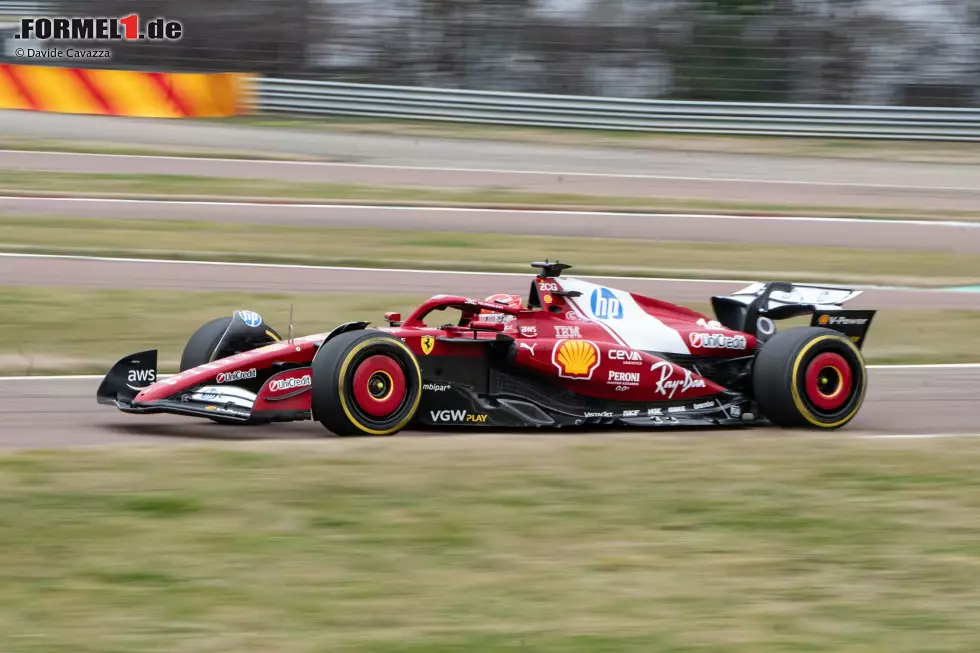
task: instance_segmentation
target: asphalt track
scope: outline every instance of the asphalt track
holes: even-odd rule
[[[540,211],[373,206],[347,206],[332,204],[263,203],[125,199],[14,197],[0,197],[0,214],[50,216],[93,219],[162,220],[190,220],[211,222],[386,230],[409,229],[416,230],[577,237],[638,238],[666,241],[843,247],[980,254],[980,222],[879,220],[797,217],[763,217],[707,215],[608,213],[561,211]]]
[[[721,153],[642,150],[342,133],[96,116],[45,115],[37,112],[0,111],[0,133],[17,137],[109,142],[132,147],[156,145],[193,149],[215,148],[229,152],[247,151],[290,156],[313,156],[346,166],[202,161],[148,157],[84,156],[4,153],[0,158],[0,168],[83,172],[169,173],[383,185],[405,185],[494,190],[500,188],[533,192],[680,198],[734,202],[815,206],[976,212],[980,206],[980,190],[976,183],[976,166],[944,163],[920,163]]]
[[[527,294],[534,271],[529,267],[527,274],[469,273],[259,264],[120,259],[2,254],[0,258],[0,286],[56,286],[92,289],[203,290],[266,293],[430,294],[450,293],[479,297],[501,292]],[[657,279],[582,276],[627,290],[682,303],[705,302],[713,295],[729,294],[747,285],[746,281]],[[980,309],[980,294],[891,288],[870,288],[849,303],[848,307],[891,308]]]
[[[205,440],[275,439],[308,439],[331,435],[316,422],[306,422],[256,427],[236,427],[216,425],[204,420],[157,415],[149,416],[127,415],[95,402],[98,379],[27,380],[19,379],[0,379],[0,449],[46,448],[127,443],[187,442]],[[866,402],[857,418],[846,427],[834,433],[834,437],[975,434],[980,432],[975,410],[980,398],[980,385],[975,382],[977,370],[972,368],[904,369],[877,368],[869,371],[869,389]],[[793,437],[806,435],[814,432],[766,428],[750,430],[746,433]],[[714,432],[716,437],[742,437],[743,430],[724,429]],[[456,432],[451,431],[436,432],[493,437],[493,432],[475,430]],[[616,431],[592,431],[582,437],[598,437]],[[712,431],[673,431],[697,437]],[[405,431],[397,437],[412,436],[413,431]],[[666,431],[650,431],[651,438]]]
[[[264,129],[203,123],[0,112],[0,134],[28,138],[113,142],[132,147],[147,144],[313,156],[344,165],[194,161],[161,157],[101,157],[1,154],[0,168],[248,177],[329,182],[492,189],[501,187],[538,192],[706,199],[801,205],[976,211],[980,206],[976,166],[558,146]],[[669,216],[573,216],[566,213],[473,213],[384,209],[294,209],[286,216],[275,207],[186,208],[193,205],[143,204],[137,213],[129,203],[72,202],[73,209],[52,210],[53,204],[19,202],[0,206],[0,212],[130,218],[227,220],[357,226],[450,229],[491,218],[509,232],[519,229],[557,229],[564,234],[597,235],[592,229],[601,223],[602,233],[652,234],[661,239],[737,242],[796,243],[970,252],[977,252],[976,230],[959,226],[768,220],[679,219]],[[66,285],[82,288],[149,288],[295,293],[457,293],[481,297],[494,292],[526,292],[530,276],[378,270],[0,256],[0,284],[22,286]],[[327,432],[310,423],[258,428],[219,427],[208,422],[160,416],[129,416],[95,403],[96,380],[30,380],[0,379],[0,446],[4,448],[42,448],[75,445],[255,438],[314,438]],[[976,407],[980,394],[977,368],[872,369],[868,401],[858,418],[834,437],[880,437],[978,433]],[[931,292],[899,289],[869,289],[849,306],[885,308],[980,308],[980,294]],[[728,294],[744,282],[616,279],[615,286],[683,303],[702,302],[714,294]],[[793,436],[805,432],[765,431]]]

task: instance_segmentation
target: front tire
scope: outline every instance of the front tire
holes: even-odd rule
[[[854,418],[863,404],[867,383],[866,367],[860,351],[846,336],[831,330],[812,327],[798,327],[777,333],[766,342],[759,351],[753,368],[753,385],[755,400],[762,414],[774,424],[786,428],[801,427],[829,430],[841,428]]]
[[[220,317],[204,324],[191,336],[186,344],[182,354],[179,371],[182,372],[209,362],[222,336],[232,322],[233,317]]]
[[[234,318],[230,316],[214,319],[204,324],[191,336],[186,344],[182,354],[179,370],[181,372],[211,362],[216,348],[225,332],[231,324]],[[223,425],[241,425],[240,422],[213,417],[207,417],[213,422]]]
[[[393,435],[410,423],[418,408],[422,390],[421,370],[414,354],[401,340],[388,334],[373,330],[360,330],[340,334],[326,342],[317,353],[312,363],[312,380],[311,403],[312,417],[336,435]]]

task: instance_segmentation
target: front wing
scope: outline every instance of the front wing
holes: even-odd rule
[[[163,399],[141,402],[134,400],[140,392],[154,383],[163,382],[157,373],[157,350],[148,350],[130,355],[117,362],[104,378],[96,394],[98,403],[113,406],[123,412],[138,414],[169,414],[210,419],[217,422],[245,424],[309,419],[309,410],[253,411],[257,396],[255,392],[233,385],[220,386],[201,384],[185,388],[175,388],[172,395]]]

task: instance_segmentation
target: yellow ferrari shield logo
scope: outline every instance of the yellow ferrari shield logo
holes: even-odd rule
[[[434,347],[435,343],[435,338],[431,336],[423,336],[421,339],[421,347],[424,354],[426,355],[430,354]]]

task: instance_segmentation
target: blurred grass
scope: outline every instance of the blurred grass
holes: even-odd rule
[[[345,321],[364,320],[384,326],[383,313],[387,311],[407,311],[429,296],[421,295],[296,294],[201,292],[178,292],[154,290],[108,290],[86,291],[73,288],[0,287],[0,305],[4,306],[4,319],[0,324],[0,370],[10,374],[61,373],[104,373],[118,358],[148,348],[159,348],[159,366],[162,373],[175,372],[185,342],[199,326],[212,319],[246,308],[257,311],[285,338],[288,331],[289,303],[294,303],[294,336],[326,331]]]
[[[137,147],[116,143],[101,141],[78,141],[37,139],[0,136],[0,150],[4,150],[94,154],[139,156],[164,156],[186,158],[213,158],[255,160],[327,160],[323,158],[295,155],[282,155],[248,151],[231,151],[208,148],[189,148],[185,146],[174,146],[143,144]]]
[[[772,155],[798,157],[841,158],[892,161],[980,164],[980,152],[971,142],[953,143],[856,139],[729,135],[652,133],[608,130],[544,128],[520,126],[486,125],[444,122],[346,117],[242,116],[222,121],[227,124],[306,131],[331,131],[413,137],[427,137],[595,147]]]
[[[968,165],[980,163],[980,152],[970,143],[791,137],[740,135],[682,134],[528,127],[334,116],[312,117],[278,115],[191,120],[198,124],[232,125],[313,132],[330,131],[344,133],[385,135],[409,138],[421,137],[528,143],[564,146],[640,149],[686,152],[709,152],[782,156],[963,164]],[[98,140],[75,139],[70,141],[19,137],[5,134],[0,140],[0,149],[120,154],[162,154],[174,156],[216,156],[228,158],[325,159],[329,157],[269,154],[252,149],[245,138],[238,147],[220,149],[141,143],[136,147],[102,138]]]
[[[598,435],[394,439],[35,452],[0,456],[0,575],[0,634],[5,652],[30,653],[58,651],[240,653],[518,651],[605,653],[800,653],[974,653],[979,632],[975,610],[980,600],[979,441],[863,441],[844,438],[714,437]]]
[[[637,239],[505,235],[444,231],[351,229],[164,220],[101,220],[52,217],[0,216],[0,250],[46,253],[378,267],[405,267],[454,270],[528,272],[528,262],[548,258],[574,262],[576,273],[691,278],[737,278],[757,280],[781,279],[833,283],[952,286],[980,283],[980,256],[939,252],[772,245],[678,242]]]
[[[240,201],[257,200],[333,200],[354,203],[381,203],[399,205],[429,205],[474,207],[573,208],[594,210],[663,211],[707,211],[782,215],[795,213],[807,215],[876,218],[912,218],[934,220],[954,218],[965,220],[980,219],[978,212],[938,210],[929,211],[880,208],[722,201],[692,198],[642,197],[523,192],[502,187],[466,189],[363,185],[342,183],[294,182],[270,179],[227,178],[184,175],[116,174],[21,171],[0,169],[0,194],[17,195],[42,193],[58,195],[166,199],[188,199]]]
[[[175,373],[182,349],[190,335],[203,323],[238,309],[256,310],[285,337],[287,333],[289,304],[294,303],[294,336],[324,332],[345,321],[366,320],[377,326],[384,326],[383,312],[394,311],[407,315],[426,295],[386,294],[289,294],[202,292],[175,292],[152,290],[108,290],[88,291],[72,288],[0,287],[0,303],[4,308],[4,319],[0,325],[0,374],[103,373],[124,355],[150,348],[158,348],[160,371]],[[869,363],[915,363],[980,362],[980,311],[902,310],[882,310],[875,317],[863,352]],[[713,316],[708,302],[689,304],[694,309]],[[785,322],[783,328],[808,322],[799,319]]]

